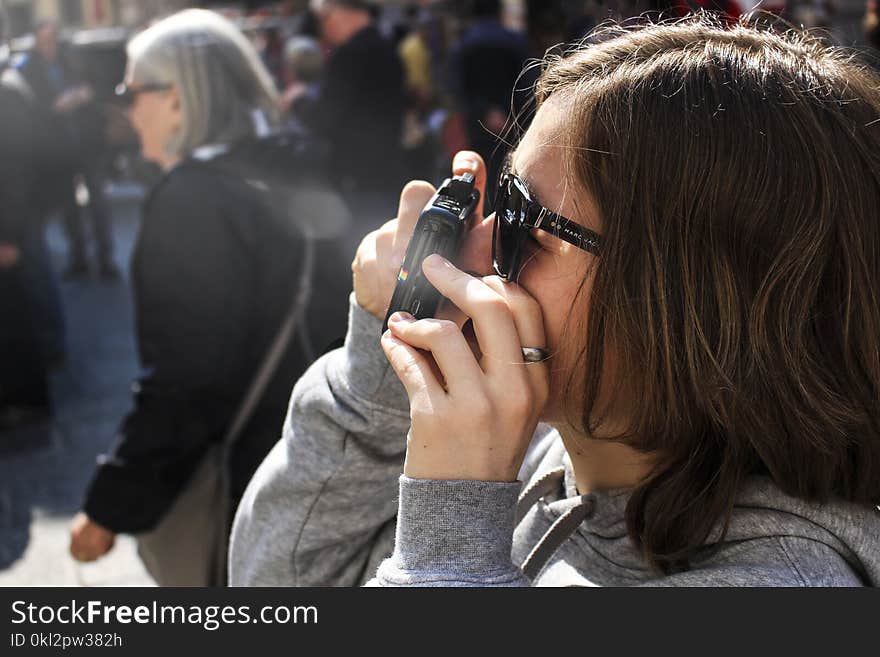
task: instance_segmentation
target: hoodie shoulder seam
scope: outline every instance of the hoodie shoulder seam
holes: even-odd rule
[[[800,586],[807,587],[808,583],[805,577],[798,567],[795,559],[786,546],[785,541],[783,537],[775,537],[775,541],[779,547],[781,552],[791,571],[795,574],[799,581]]]
[[[786,545],[799,540],[815,544],[837,557],[837,565],[846,570],[859,581],[867,581],[867,576],[861,568],[861,564],[853,563],[845,556],[832,546],[825,542],[817,539],[802,536],[790,535],[782,535],[775,537],[785,553],[787,558],[792,560],[792,562],[796,562],[789,549]],[[805,579],[805,585],[810,585],[809,581]],[[852,555],[853,559],[857,559],[857,555]],[[796,571],[801,574],[800,570]]]

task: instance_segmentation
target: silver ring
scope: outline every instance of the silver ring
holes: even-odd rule
[[[545,361],[549,358],[549,353],[545,350],[541,348],[529,347],[521,347],[522,353],[523,361],[527,363],[533,363]]]

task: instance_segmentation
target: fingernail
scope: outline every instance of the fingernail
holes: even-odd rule
[[[466,169],[476,171],[478,167],[477,161],[472,158],[468,156],[462,156],[456,158],[453,163],[453,169]]]
[[[423,262],[423,268],[427,267],[434,270],[439,270],[452,267],[451,263],[441,255],[435,253],[428,256]]]
[[[414,321],[414,317],[410,314],[402,311],[398,311],[393,314],[389,319],[389,324],[394,323],[409,323]]]

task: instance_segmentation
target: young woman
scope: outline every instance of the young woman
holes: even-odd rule
[[[495,216],[477,217],[457,267],[435,256],[425,260],[424,273],[456,308],[441,320],[393,316],[379,346],[375,340],[415,218],[432,189],[420,182],[404,189],[398,219],[364,241],[354,265],[355,292],[346,346],[315,364],[295,388],[284,436],[253,478],[237,513],[231,556],[233,584],[538,585],[855,585],[880,583],[880,236],[880,80],[853,59],[802,36],[776,34],[744,25],[725,28],[703,17],[617,32],[546,64],[537,89],[538,110],[500,181]],[[485,176],[483,162],[465,152],[453,166]]]

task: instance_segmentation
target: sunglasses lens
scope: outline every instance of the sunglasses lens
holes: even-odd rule
[[[513,280],[517,277],[522,247],[527,232],[522,225],[525,208],[525,200],[517,187],[510,178],[506,177],[502,179],[497,193],[494,224],[493,229],[493,263],[496,273],[507,280]]]

